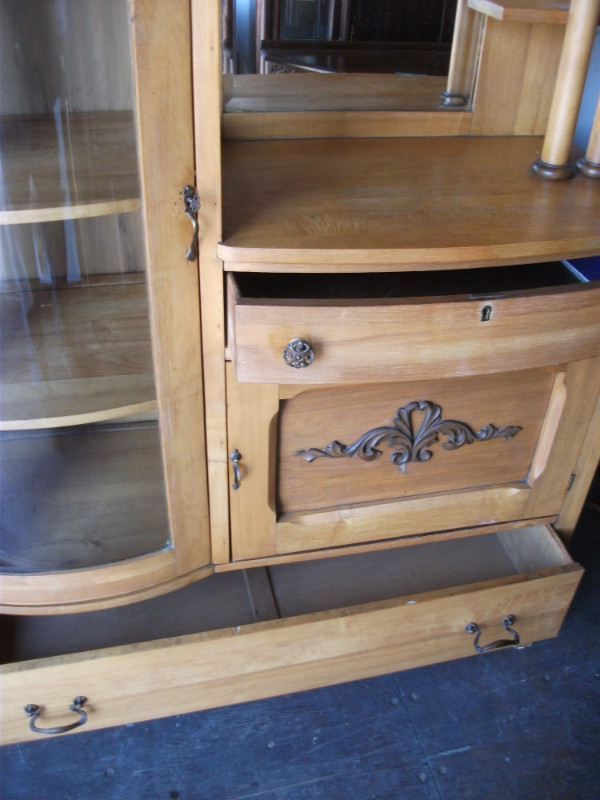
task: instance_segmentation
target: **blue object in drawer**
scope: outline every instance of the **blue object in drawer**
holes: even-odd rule
[[[570,260],[564,262],[581,280],[586,281],[600,280],[600,255],[590,257]]]

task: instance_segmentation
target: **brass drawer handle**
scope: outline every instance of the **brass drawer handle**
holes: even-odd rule
[[[28,704],[24,709],[27,716],[30,717],[30,727],[33,732],[45,734],[60,734],[72,730],[77,727],[81,726],[87,722],[87,713],[83,710],[83,706],[88,698],[79,695],[68,708],[79,715],[79,719],[72,723],[51,728],[40,728],[35,723],[40,714],[41,710],[36,704]]]
[[[285,363],[289,366],[297,369],[308,367],[314,359],[314,351],[310,344],[301,338],[293,338],[283,350],[283,356]]]
[[[193,232],[191,243],[186,253],[186,260],[193,261],[198,257],[198,239],[199,233],[198,212],[200,208],[200,201],[195,188],[187,184],[181,192],[183,199],[185,212],[192,224]]]
[[[229,460],[232,462],[234,474],[234,482],[231,487],[235,490],[239,489],[241,485],[241,473],[239,463],[242,458],[241,453],[235,448],[229,457]]]
[[[517,631],[511,628],[516,619],[513,615],[508,615],[503,618],[503,628],[513,636],[513,640],[503,639],[495,641],[483,646],[479,645],[479,639],[481,635],[481,630],[475,622],[468,623],[465,627],[465,631],[470,634],[475,634],[474,646],[477,652],[481,653],[504,647],[516,645],[520,643],[520,637]]]

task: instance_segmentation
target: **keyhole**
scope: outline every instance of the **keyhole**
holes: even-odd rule
[[[484,322],[489,321],[491,317],[492,311],[492,306],[488,305],[487,305],[482,308],[481,313],[481,321]]]

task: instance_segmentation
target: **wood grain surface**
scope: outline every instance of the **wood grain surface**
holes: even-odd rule
[[[233,627],[160,641],[84,653],[10,665],[3,669],[3,688],[10,700],[3,708],[2,740],[7,743],[33,738],[22,710],[25,704],[38,701],[38,688],[44,686],[45,724],[62,724],[70,718],[65,710],[74,688],[88,697],[90,714],[87,730],[275,695],[404,669],[473,654],[473,642],[463,629],[469,621],[476,621],[488,636],[497,638],[504,614],[516,614],[523,643],[556,635],[582,572],[560,554],[554,566],[521,575],[502,557],[495,577],[478,583],[476,563],[472,574],[473,581],[456,586],[450,565],[442,582],[445,588],[419,593],[418,580],[404,597],[306,614],[302,614],[302,594],[285,611],[301,615],[273,621]]]
[[[445,377],[525,369],[594,356],[600,352],[600,288],[580,284],[561,288],[479,294],[458,296],[303,299],[230,297],[229,312],[232,328],[229,343],[239,381],[302,384],[370,382]],[[283,352],[288,343],[298,337],[309,343],[315,352],[311,365],[301,369],[290,368],[284,361]],[[435,272],[431,280],[431,292],[436,293]],[[311,280],[307,275],[305,284],[309,294]],[[523,277],[527,277],[527,266],[522,266]],[[394,282],[390,280],[389,292],[393,291]]]
[[[544,24],[548,23],[557,24],[566,24],[569,7],[569,0],[468,0],[469,7],[481,13],[502,21]]]
[[[336,270],[349,271],[376,264],[387,270],[494,265],[594,254],[600,249],[600,182],[577,178],[553,186],[532,176],[529,168],[538,154],[541,141],[534,137],[450,138],[327,140],[272,142],[228,142],[223,145],[224,175],[223,243],[217,249],[230,270],[239,262],[268,265],[268,269]]]
[[[151,403],[139,409],[130,409],[131,413],[156,407],[146,283],[143,274],[125,276],[108,276],[74,284],[63,283],[53,287],[36,284],[26,285],[18,291],[0,293],[4,333],[1,344],[2,370],[2,422],[13,428],[52,427],[39,420],[54,421],[62,425],[77,424],[72,417],[89,415],[82,421],[123,416],[123,407]]]
[[[55,117],[51,115],[11,116],[0,119],[0,137],[3,159],[3,191],[0,209],[0,224],[17,224],[81,218],[132,211],[140,208],[140,195],[133,111],[110,112],[71,113]]]

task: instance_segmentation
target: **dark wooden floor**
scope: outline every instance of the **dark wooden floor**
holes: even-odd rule
[[[600,512],[597,495],[590,497],[572,546],[572,554],[587,570],[559,638],[554,640],[374,679],[242,705],[1,749],[0,797],[4,800],[176,800],[310,800],[463,800],[487,797],[497,800],[593,800],[600,798]]]

